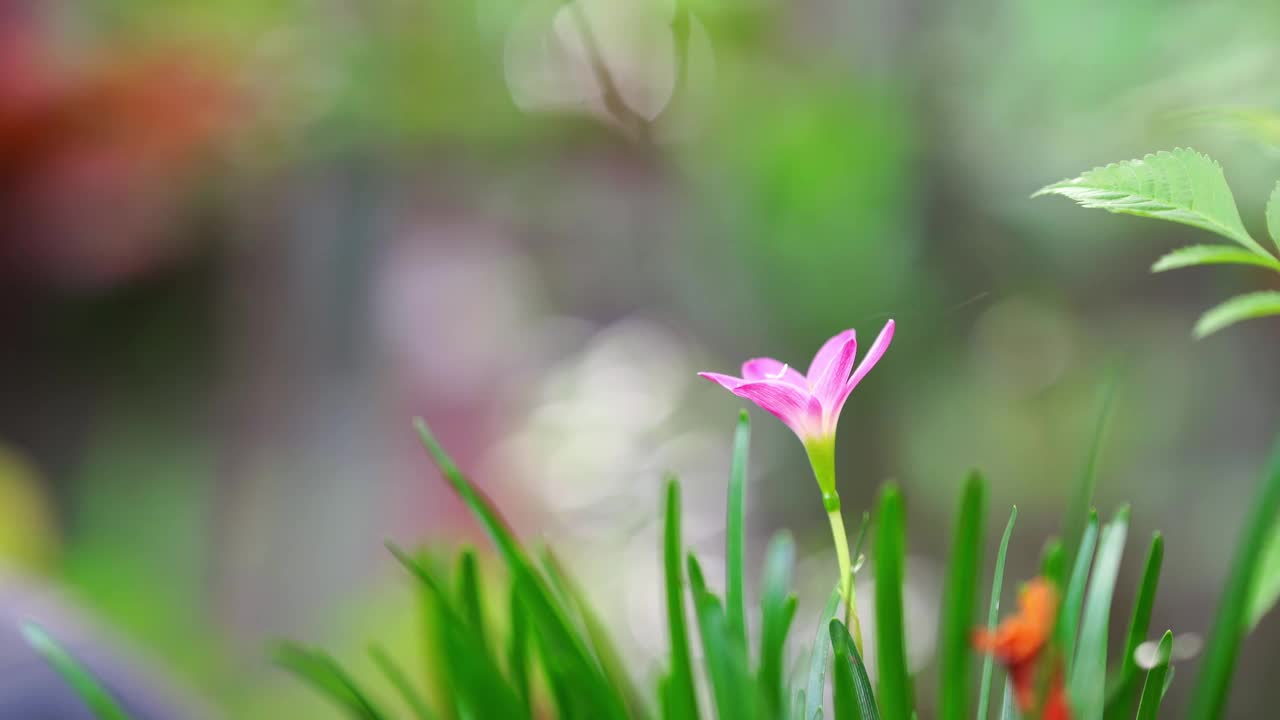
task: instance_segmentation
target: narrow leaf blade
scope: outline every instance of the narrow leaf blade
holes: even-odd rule
[[[725,601],[726,621],[737,643],[745,648],[747,644],[745,614],[744,568],[745,524],[745,488],[750,438],[749,414],[741,410],[735,431],[730,478],[727,497],[726,538],[726,572]]]
[[[1195,327],[1193,333],[1196,338],[1200,339],[1245,320],[1280,315],[1280,291],[1260,291],[1234,297],[1214,307],[1202,315]]]
[[[34,623],[28,622],[21,625],[21,631],[26,642],[34,650],[54,669],[85,703],[99,720],[127,720],[128,716],[115,698],[86,667],[40,626]]]
[[[809,719],[822,711],[825,692],[825,675],[830,657],[831,645],[828,641],[831,624],[838,610],[840,601],[840,583],[837,582],[821,614],[811,653],[809,670],[805,693],[804,719]]]
[[[664,563],[668,628],[671,653],[671,665],[668,689],[670,715],[668,720],[692,720],[698,717],[698,708],[692,669],[684,602],[684,578],[681,559],[684,552],[681,535],[681,504],[680,485],[676,479],[669,477],[667,485],[664,537]]]
[[[878,720],[880,716],[877,703],[864,664],[846,627],[837,619],[832,619],[829,624],[829,631],[834,652],[833,685],[834,717],[838,720]],[[821,718],[823,713],[820,708],[814,717]]]
[[[1129,511],[1127,507],[1121,509],[1114,520],[1108,524],[1101,538],[1082,619],[1078,651],[1070,672],[1069,692],[1076,713],[1083,718],[1101,718],[1105,708],[1105,691],[1107,664],[1107,646],[1111,604],[1127,534]]]
[[[970,640],[977,604],[977,579],[981,574],[981,557],[985,496],[985,486],[981,476],[975,472],[969,477],[963,489],[958,509],[951,547],[952,551],[944,594],[939,643],[939,701],[940,717],[946,720],[958,720],[966,716],[970,705],[969,665],[972,654]]]
[[[1240,248],[1227,245],[1197,245],[1177,249],[1163,256],[1153,264],[1151,270],[1155,273],[1196,266],[1209,265],[1234,264],[1256,266],[1280,271],[1280,261],[1269,255],[1265,256]]]
[[[1166,688],[1166,675],[1170,669],[1169,664],[1173,641],[1172,631],[1167,631],[1160,641],[1157,651],[1157,661],[1148,673],[1139,702],[1136,720],[1156,720],[1161,702]]]
[[[878,705],[884,717],[890,720],[910,720],[913,706],[910,695],[910,682],[905,646],[903,587],[905,572],[905,513],[900,492],[895,485],[887,485],[881,493],[875,551],[875,579],[877,664],[879,688]]]
[[[1108,701],[1104,717],[1108,720],[1119,720],[1132,717],[1139,692],[1138,680],[1139,674],[1134,653],[1139,645],[1144,642],[1148,631],[1162,564],[1164,543],[1162,535],[1158,532],[1153,535],[1147,556],[1142,579],[1135,602],[1126,637],[1121,670],[1114,691]]]
[[[993,575],[987,624],[987,630],[990,634],[995,631],[998,622],[1005,564],[1008,546],[1015,526],[1017,515],[1017,507],[1013,506],[999,545]],[[977,719],[986,720],[988,716],[991,682],[993,672],[994,658],[989,653],[984,660],[981,681],[979,688],[979,699]]]

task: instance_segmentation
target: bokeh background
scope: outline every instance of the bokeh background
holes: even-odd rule
[[[825,337],[853,325],[868,342],[890,316],[899,332],[886,358],[855,393],[841,424],[839,482],[852,523],[885,478],[897,478],[909,500],[909,636],[927,689],[947,530],[960,481],[969,467],[985,470],[993,486],[987,536],[993,548],[1010,503],[1021,510],[1008,576],[1028,578],[1083,466],[1106,376],[1121,378],[1097,494],[1104,515],[1131,501],[1135,515],[1115,619],[1124,622],[1149,532],[1163,529],[1169,550],[1153,627],[1203,634],[1253,486],[1280,419],[1280,324],[1257,320],[1197,343],[1188,332],[1200,312],[1224,297],[1275,281],[1246,268],[1147,274],[1158,253],[1206,238],[1191,228],[1077,210],[1061,199],[1029,199],[1034,189],[1098,164],[1188,144],[1222,161],[1248,227],[1262,231],[1262,203],[1280,175],[1279,5],[1245,0],[950,0],[448,0],[3,0],[0,10],[0,597],[9,616],[61,617],[194,717],[326,718],[327,708],[266,660],[272,638],[299,637],[332,650],[365,675],[364,641],[376,637],[414,658],[414,596],[381,543],[484,543],[417,447],[408,419],[421,414],[528,538],[545,538],[568,558],[651,681],[660,645],[659,493],[664,470],[685,479],[687,537],[717,570],[731,431],[741,402],[693,375],[766,353],[802,366]],[[802,546],[800,637],[835,574],[823,514],[800,447],[780,424],[758,413],[749,485],[749,562],[775,529],[790,529]],[[1232,707],[1243,718],[1280,701],[1270,668],[1280,661],[1280,620],[1269,619],[1246,645]]]

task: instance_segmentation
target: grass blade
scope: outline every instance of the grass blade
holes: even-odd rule
[[[403,671],[390,655],[381,647],[377,645],[371,645],[368,651],[371,658],[382,673],[395,688],[419,720],[435,720],[435,715],[422,697],[412,685]]]
[[[1069,693],[1075,712],[1082,718],[1101,718],[1104,712],[1107,663],[1107,649],[1110,609],[1127,534],[1129,511],[1127,507],[1123,507],[1105,529],[1099,542],[1097,555],[1082,619],[1078,652],[1069,676]]]
[[[668,704],[667,720],[695,720],[698,716],[697,698],[693,679],[684,601],[684,578],[681,560],[684,551],[681,535],[681,498],[679,481],[669,476],[667,484],[664,538],[664,563],[667,613],[671,658],[670,678],[667,690]]]
[[[1066,573],[1065,549],[1060,539],[1051,538],[1045,545],[1042,551],[1040,566],[1040,575],[1053,583],[1060,593],[1067,581]]]
[[[483,609],[477,557],[473,549],[467,548],[459,553],[458,568],[458,586],[459,604],[466,620],[472,627],[483,644],[487,649],[486,626]]]
[[[1172,631],[1167,631],[1161,640],[1158,647],[1156,664],[1149,670],[1139,702],[1136,720],[1155,720],[1158,716],[1158,712],[1166,687],[1166,675],[1170,668],[1169,663],[1173,640]]]
[[[1108,426],[1117,392],[1119,372],[1113,368],[1108,374],[1101,391],[1099,411],[1086,463],[1070,501],[1064,521],[1063,539],[1066,550],[1067,563],[1071,566],[1076,565],[1081,543],[1091,514],[1099,464]]]
[[[1074,660],[1078,631],[1084,600],[1085,590],[1098,537],[1098,525],[1097,512],[1092,511],[1063,598],[1056,633],[1058,644],[1062,649],[1065,669],[1069,675]]]
[[[532,702],[529,675],[529,622],[527,612],[521,602],[520,594],[516,591],[516,587],[512,586],[510,594],[510,634],[507,655],[507,668],[512,684],[523,703],[524,709],[523,718],[532,717]]]
[[[796,555],[794,542],[789,534],[779,533],[770,541],[766,554],[761,593],[761,636],[758,675],[758,685],[768,717],[784,718],[788,689],[784,680],[786,639],[796,609],[796,596],[790,593],[791,578]]]
[[[905,555],[905,513],[899,488],[891,484],[884,487],[880,500],[875,553],[875,579],[877,664],[879,679],[878,707],[887,720],[910,720],[912,709],[905,645],[903,594]]]
[[[987,623],[987,632],[994,632],[998,623],[1004,571],[1008,546],[1015,526],[1017,515],[1017,507],[1013,506],[998,549],[994,570]],[[988,715],[991,681],[993,672],[994,658],[989,653],[984,660],[980,686],[977,720],[987,720]]]
[[[969,663],[972,652],[970,641],[977,604],[977,579],[980,575],[985,497],[985,486],[981,476],[974,471],[969,477],[963,489],[957,513],[952,544],[952,551],[944,593],[939,642],[939,717],[945,720],[959,720],[967,715],[970,705]]]
[[[1247,630],[1251,632],[1268,612],[1273,608],[1280,597],[1280,523],[1277,523],[1269,532],[1265,550],[1259,559],[1258,574],[1253,585],[1247,615]]]
[[[21,625],[21,631],[26,642],[34,650],[52,667],[85,703],[99,720],[126,720],[130,717],[122,708],[114,697],[97,679],[88,669],[40,626],[34,623],[26,622]]]
[[[734,647],[735,637],[728,627],[724,610],[720,600],[707,589],[701,568],[693,554],[688,554],[688,575],[701,637],[707,673],[712,689],[719,717],[725,719],[751,718],[754,696],[748,681],[743,649]]]
[[[1158,532],[1153,535],[1147,556],[1142,581],[1138,591],[1127,633],[1121,669],[1114,690],[1108,700],[1104,717],[1108,720],[1120,720],[1132,717],[1138,697],[1138,668],[1134,654],[1136,649],[1145,639],[1148,631],[1162,564],[1164,543],[1162,535]]]
[[[1208,637],[1199,675],[1193,690],[1188,718],[1192,720],[1209,720],[1221,717],[1225,709],[1227,697],[1240,644],[1247,630],[1248,608],[1261,560],[1266,547],[1267,534],[1271,529],[1280,509],[1280,443],[1272,453],[1266,473],[1242,526],[1241,537],[1226,581],[1213,626]]]
[[[846,627],[837,619],[831,619],[829,626],[829,631],[834,652],[833,683],[834,717],[838,720],[878,720],[879,712],[864,664]],[[820,708],[815,716],[820,720],[822,712]]]
[[[1015,705],[1013,696],[1012,687],[1008,677],[1006,676],[1003,693],[1001,712],[1001,720],[1018,720],[1019,714]]]
[[[725,611],[728,627],[737,644],[743,648],[747,647],[744,580],[745,510],[745,487],[750,437],[749,414],[745,410],[740,412],[735,432],[729,485],[727,494]]]
[[[276,664],[291,672],[343,708],[352,716],[361,720],[385,720],[389,717],[383,714],[343,668],[327,654],[321,651],[308,649],[291,643],[282,643],[274,649],[273,658]]]
[[[811,652],[809,672],[805,691],[804,720],[811,720],[817,714],[822,712],[825,692],[825,676],[830,657],[831,645],[828,641],[831,623],[838,611],[840,600],[840,583],[837,582],[821,614]]]

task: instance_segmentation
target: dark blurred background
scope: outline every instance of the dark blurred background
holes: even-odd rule
[[[826,336],[854,325],[868,342],[890,316],[900,328],[888,355],[856,392],[841,422],[839,473],[850,523],[889,476],[904,484],[910,513],[909,634],[926,698],[949,516],[964,472],[981,467],[993,484],[988,536],[993,549],[1010,503],[1021,510],[1008,576],[1028,578],[1085,461],[1105,376],[1119,367],[1120,388],[1099,482],[1099,509],[1135,506],[1115,625],[1123,623],[1150,531],[1163,529],[1169,549],[1153,627],[1203,634],[1253,486],[1280,419],[1280,324],[1258,320],[1195,343],[1189,330],[1202,309],[1275,279],[1245,268],[1147,274],[1162,251],[1208,239],[1192,228],[1078,210],[1062,199],[1029,200],[1034,189],[1098,164],[1188,144],[1222,161],[1248,227],[1262,233],[1262,204],[1280,173],[1280,6],[1259,0],[1041,2],[1034,0],[687,0],[372,0],[0,0],[0,583],[46,592],[158,683],[216,715],[241,718],[321,717],[320,701],[266,663],[267,642],[284,635],[317,642],[372,675],[360,652],[372,636],[413,657],[414,597],[381,542],[484,542],[417,447],[408,419],[422,414],[525,534],[560,547],[631,649],[647,682],[660,656],[659,490],[665,469],[685,478],[687,536],[705,557],[719,558],[730,439],[738,401],[693,375],[766,353],[802,366]],[[819,501],[800,447],[781,424],[758,415],[749,490],[750,565],[774,530],[789,527],[805,548],[797,639],[802,641],[835,573]],[[1242,717],[1280,699],[1269,669],[1280,660],[1280,619],[1253,635],[1238,670],[1233,709]]]

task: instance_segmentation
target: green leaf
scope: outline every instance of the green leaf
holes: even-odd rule
[[[1267,535],[1271,530],[1280,511],[1280,443],[1276,444],[1262,482],[1242,524],[1241,534],[1220,600],[1216,616],[1207,640],[1198,678],[1193,689],[1188,717],[1192,720],[1213,720],[1222,717],[1241,641],[1245,633],[1251,596],[1267,544]]]
[[[684,589],[684,578],[681,559],[684,551],[681,536],[681,499],[679,482],[673,477],[668,477],[664,537],[664,561],[667,613],[671,653],[671,667],[668,686],[669,708],[668,720],[695,720],[698,716],[698,708],[690,654],[683,593]]]
[[[405,704],[409,706],[419,720],[435,720],[435,715],[422,697],[412,685],[403,671],[390,655],[381,647],[377,645],[371,645],[368,651],[371,658],[379,669],[401,696]]]
[[[1093,498],[1096,488],[1098,471],[1103,448],[1119,385],[1119,370],[1113,367],[1108,373],[1100,391],[1099,408],[1086,461],[1069,503],[1064,522],[1063,540],[1066,550],[1066,564],[1072,568],[1077,564],[1079,547],[1093,508]]]
[[[944,593],[939,642],[939,718],[957,720],[967,715],[970,704],[969,660],[972,654],[970,637],[974,626],[977,603],[977,579],[981,573],[981,555],[983,543],[985,488],[982,477],[976,472],[971,473],[964,487],[958,508],[951,547],[952,551]]]
[[[1172,631],[1167,631],[1162,638],[1158,646],[1156,664],[1149,670],[1139,702],[1136,720],[1155,720],[1166,688],[1166,674],[1170,669],[1169,664],[1173,641]]]
[[[1017,518],[1017,507],[1013,506],[998,549],[993,575],[987,624],[987,632],[994,632],[998,623],[1004,571],[1008,547]],[[984,660],[981,681],[979,688],[979,701],[977,719],[984,720],[988,717],[990,690],[994,659],[989,653]]]
[[[1195,326],[1193,333],[1196,338],[1200,339],[1245,320],[1270,316],[1280,315],[1280,292],[1272,291],[1260,291],[1234,297],[1222,303],[1203,314]]]
[[[86,667],[41,627],[35,623],[28,622],[21,624],[21,632],[27,644],[40,655],[63,679],[89,708],[98,720],[126,720],[130,717],[121,707],[113,696]]]
[[[363,720],[386,720],[389,716],[383,714],[345,670],[327,654],[321,651],[308,649],[291,643],[282,643],[273,650],[273,658],[276,664],[294,674],[347,711],[353,717]]]
[[[1018,720],[1019,714],[1014,702],[1012,687],[1008,677],[1006,676],[1003,692],[1002,706],[1001,711],[1001,720]],[[986,720],[980,715],[981,720]]]
[[[901,493],[894,484],[884,486],[880,500],[875,552],[875,587],[877,665],[879,680],[878,706],[887,720],[909,720],[912,710],[905,644],[903,593],[905,554],[905,515]]]
[[[1232,246],[1220,245],[1197,245],[1177,249],[1161,257],[1151,268],[1152,272],[1162,272],[1170,270],[1203,265],[1238,264],[1257,266],[1280,271],[1280,261],[1269,255],[1265,256]]]
[[[1075,656],[1074,652],[1084,599],[1084,594],[1098,537],[1098,522],[1096,510],[1090,516],[1063,599],[1056,632],[1059,646],[1063,649],[1063,656],[1067,672],[1071,669]]]
[[[758,675],[759,689],[763,696],[767,717],[781,718],[785,715],[787,688],[784,680],[786,639],[796,609],[796,596],[790,593],[791,578],[795,560],[795,545],[790,535],[784,532],[774,536],[767,547],[761,591],[761,640]]]
[[[1265,212],[1268,232],[1274,243],[1280,248],[1280,182],[1277,183],[1270,195]]]
[[[480,640],[487,649],[486,626],[483,609],[477,557],[473,549],[467,548],[460,552],[458,562],[458,601],[467,622],[471,624]]]
[[[1107,650],[1110,609],[1127,534],[1129,510],[1124,506],[1102,533],[1085,604],[1077,654],[1070,673],[1069,692],[1075,712],[1082,718],[1102,718],[1105,707],[1105,688],[1107,676]]]
[[[463,475],[420,417],[414,423],[421,440],[446,480],[485,529],[506,563],[531,619],[535,638],[541,655],[550,661],[545,668],[554,691],[558,686],[561,690],[560,699],[571,703],[592,718],[628,718],[626,703],[602,672],[596,658],[592,657],[587,643],[569,621],[564,607],[535,567],[531,564],[525,551],[486,496]]]
[[[1141,159],[1115,163],[1088,171],[1077,177],[1046,186],[1033,195],[1057,194],[1067,197],[1088,208],[1099,208],[1113,212],[1167,220],[1205,229],[1223,236],[1260,255],[1269,255],[1245,230],[1232,194],[1221,168],[1214,160],[1191,149],[1179,148],[1147,155]]]
[[[879,716],[877,705],[864,664],[846,627],[837,619],[831,619],[829,625],[831,643],[834,650],[833,689],[834,717],[838,720],[878,720]],[[821,719],[822,711],[820,707],[813,717]]]
[[[527,718],[532,716],[532,701],[530,688],[528,655],[530,639],[528,614],[522,605],[520,594],[513,584],[510,593],[510,634],[507,652],[507,668],[512,684],[523,704],[524,712],[521,717]]]
[[[1246,632],[1251,632],[1261,620],[1275,605],[1280,596],[1280,523],[1276,523],[1270,530],[1265,552],[1260,557],[1257,577],[1250,597],[1249,608],[1247,615]]]
[[[811,652],[808,676],[805,693],[805,704],[803,718],[810,720],[822,712],[825,692],[825,676],[830,656],[831,645],[828,641],[831,623],[839,609],[841,583],[837,582],[821,614]]]
[[[1042,550],[1040,565],[1040,575],[1053,583],[1059,591],[1066,585],[1066,570],[1065,549],[1060,539],[1056,538],[1050,538]]]
[[[744,582],[745,506],[745,487],[750,436],[749,414],[745,410],[740,412],[735,432],[729,485],[727,495],[726,540],[726,571],[725,600],[726,620],[736,642],[743,648],[747,647]]]
[[[1142,580],[1135,602],[1126,637],[1121,670],[1114,689],[1108,700],[1104,717],[1108,720],[1117,720],[1132,717],[1138,696],[1138,669],[1134,653],[1139,645],[1144,642],[1148,631],[1161,569],[1164,543],[1162,535],[1158,532],[1153,535],[1148,553]]]
[[[706,588],[703,572],[694,555],[690,553],[687,559],[687,570],[702,642],[705,665],[720,718],[750,718],[755,696],[747,674],[744,649],[734,646],[737,637],[729,630],[724,610],[719,599]]]

